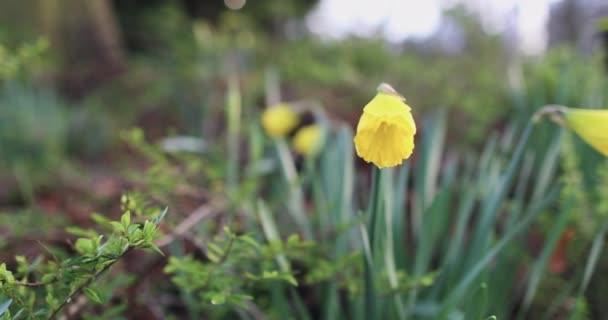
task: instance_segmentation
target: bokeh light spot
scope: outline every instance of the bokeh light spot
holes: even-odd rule
[[[246,0],[224,0],[225,5],[230,9],[233,10],[238,10],[242,8],[243,8],[246,3]]]

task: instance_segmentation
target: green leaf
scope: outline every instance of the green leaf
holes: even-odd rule
[[[55,275],[53,274],[44,274],[46,275],[42,276],[41,281],[43,283],[48,283],[54,280],[55,279]]]
[[[91,219],[97,224],[101,226],[105,226],[105,227],[109,226],[111,221],[108,218],[101,214],[97,213],[92,213],[91,215]]]
[[[168,207],[165,208],[165,209],[154,218],[152,222],[154,225],[158,225],[163,218],[164,218],[168,211]]]
[[[225,303],[226,301],[226,296],[222,294],[214,294],[211,298],[211,303],[215,305],[220,305]]]
[[[241,240],[246,243],[249,244],[253,247],[258,250],[260,250],[260,245],[252,236],[248,235],[243,235],[239,237],[239,240]]]
[[[208,251],[213,254],[218,256],[222,256],[224,254],[224,250],[222,250],[219,246],[214,243],[209,243],[208,246]]]
[[[288,237],[287,244],[288,248],[290,246],[296,246],[297,244],[301,242],[300,236],[297,234],[293,234]]]
[[[131,215],[130,211],[127,210],[122,216],[121,219],[121,223],[123,230],[127,230],[131,223]]]
[[[89,299],[98,304],[102,304],[102,300],[98,291],[92,287],[86,287],[85,289],[84,287],[84,292]]]
[[[78,227],[72,226],[66,228],[66,232],[76,236],[83,237],[88,237],[92,238],[97,236],[97,234],[95,231],[83,229]]]
[[[35,318],[36,317],[44,315],[48,315],[49,311],[49,309],[45,308],[40,308],[42,309],[38,309],[34,314]]]
[[[138,230],[140,230],[140,225],[138,224],[133,224],[129,226],[129,227],[125,232],[130,235],[137,231]]]
[[[128,230],[122,227],[124,226],[120,223],[115,221],[109,221],[110,225],[113,227],[115,232],[121,232],[126,233],[127,231]]]
[[[153,250],[163,256],[165,256],[164,254],[159,247],[152,243],[150,243],[146,245],[145,248],[148,248]]]
[[[298,285],[297,281],[293,275],[289,274],[286,274],[282,276],[283,279],[289,283],[294,286],[298,286]]]
[[[4,302],[4,303],[0,305],[0,315],[3,315],[8,309],[11,304],[12,304],[13,300],[11,299],[8,300]]]
[[[22,308],[20,309],[16,312],[12,318],[14,320],[20,319],[21,315],[21,314],[25,312],[25,308]]]
[[[240,294],[233,294],[228,297],[228,302],[235,304],[244,309],[247,308],[247,304],[244,302],[247,300],[253,300],[253,297],[248,295]]]
[[[75,244],[75,249],[79,251],[80,253],[85,254],[91,254],[93,250],[94,246],[92,240],[90,239],[82,238],[78,238]]]

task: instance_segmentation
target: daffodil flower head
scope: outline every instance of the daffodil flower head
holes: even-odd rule
[[[604,155],[608,157],[608,109],[588,109],[568,108],[564,106],[556,105],[548,105],[536,113],[535,120],[537,120],[544,116],[549,116],[550,119],[573,131],[592,147]]]
[[[313,156],[317,154],[321,149],[323,142],[323,130],[321,126],[312,124],[301,128],[296,132],[293,141],[293,146],[296,152],[305,156]]]
[[[414,148],[414,136],[416,132],[416,125],[411,112],[411,108],[405,103],[405,99],[386,83],[382,83],[378,88],[376,96],[364,107],[363,112],[358,124],[354,141],[357,155],[367,162],[374,163],[378,168],[393,167],[401,164],[403,160],[410,157]]]
[[[287,104],[282,103],[275,106],[267,108],[262,115],[262,125],[266,133],[270,136],[275,138],[287,136],[297,125],[299,121],[299,118],[296,112]]]

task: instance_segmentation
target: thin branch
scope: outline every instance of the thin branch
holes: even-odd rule
[[[51,284],[57,281],[59,279],[55,278],[54,280],[46,282],[31,282],[15,281],[15,284],[20,286],[29,287],[39,287]]]
[[[130,246],[127,250],[118,257],[111,263],[105,266],[103,269],[96,273],[90,278],[73,291],[63,302],[59,307],[55,309],[52,313],[47,319],[48,320],[55,319],[60,311],[68,304],[74,300],[74,298],[82,294],[83,290],[90,285],[96,280],[105,272],[108,270],[117,262],[129,252],[135,248]]]
[[[211,205],[207,204],[201,206],[195,210],[184,220],[175,228],[173,232],[158,240],[155,243],[157,246],[162,247],[166,246],[173,242],[177,238],[179,238],[183,236],[191,229],[201,221],[219,214],[219,210],[215,207]]]

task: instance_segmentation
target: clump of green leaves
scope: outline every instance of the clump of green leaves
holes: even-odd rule
[[[32,65],[39,63],[42,55],[47,51],[49,44],[46,39],[41,38],[31,43],[27,43],[23,45],[16,50],[12,51],[8,48],[0,44],[0,80],[5,80],[14,78],[26,72],[32,68]]]
[[[251,293],[268,283],[279,281],[294,286],[298,286],[295,273],[288,265],[287,259],[301,259],[308,254],[315,244],[303,241],[296,234],[283,241],[271,241],[263,245],[250,234],[237,235],[228,228],[224,228],[224,232],[205,245],[203,259],[197,259],[191,255],[180,257],[171,257],[164,271],[172,275],[172,281],[186,292],[196,297],[205,306],[221,305],[238,306],[247,309],[247,301],[255,299]]]
[[[93,214],[93,218],[106,233],[101,234],[93,230],[86,230],[74,227],[67,229],[71,233],[78,236],[72,248],[76,255],[62,259],[57,258],[61,254],[57,249],[49,248],[50,257],[40,256],[30,260],[23,256],[16,256],[14,267],[10,271],[6,263],[0,263],[0,319],[16,319],[22,317],[30,319],[52,319],[65,312],[67,306],[76,301],[86,305],[87,300],[97,304],[107,304],[112,296],[112,291],[99,290],[101,277],[108,272],[113,265],[131,251],[139,249],[151,249],[160,252],[153,242],[158,235],[158,225],[168,211],[166,209],[159,212],[153,220],[133,221],[130,211],[123,212],[120,222],[112,221],[99,214]]]

